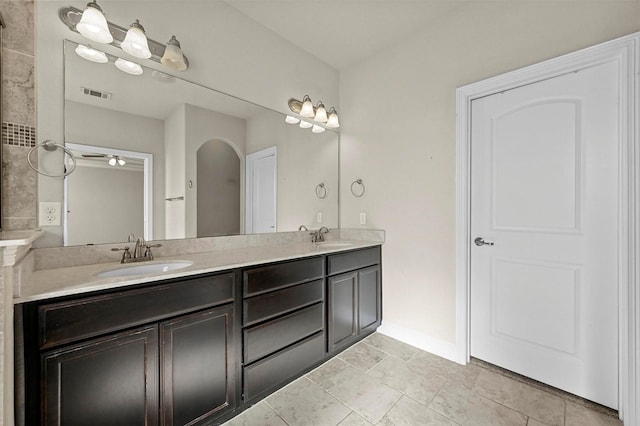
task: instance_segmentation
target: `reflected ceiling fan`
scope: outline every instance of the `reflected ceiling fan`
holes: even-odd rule
[[[126,163],[126,162],[125,158],[117,155],[97,154],[82,154],[83,159],[84,158],[109,158],[108,163],[109,165],[114,166],[118,165],[123,167]]]

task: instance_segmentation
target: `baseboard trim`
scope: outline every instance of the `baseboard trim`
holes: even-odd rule
[[[398,340],[425,351],[463,365],[467,363],[465,358],[460,356],[460,351],[454,343],[449,342],[434,338],[424,333],[387,321],[383,321],[377,331],[380,333]]]

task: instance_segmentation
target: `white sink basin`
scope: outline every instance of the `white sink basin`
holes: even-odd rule
[[[327,242],[322,242],[316,243],[319,248],[333,249],[334,248],[343,248],[350,247],[355,245],[355,243],[346,241],[325,241]]]
[[[97,274],[98,277],[121,277],[157,273],[161,273],[184,268],[192,265],[193,261],[167,261],[160,263],[150,263],[134,265],[130,265],[103,271]]]

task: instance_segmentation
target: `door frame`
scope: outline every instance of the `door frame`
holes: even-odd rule
[[[253,205],[253,198],[254,188],[253,184],[254,162],[257,159],[270,156],[274,156],[276,165],[274,186],[276,197],[275,201],[276,216],[276,229],[272,232],[277,232],[277,215],[278,211],[277,200],[277,169],[278,165],[277,156],[277,146],[272,146],[246,155],[245,184],[246,185],[245,196],[246,201],[245,208],[245,233],[255,233],[254,228]]]
[[[471,192],[470,155],[471,133],[471,104],[473,100],[612,61],[619,63],[621,82],[619,104],[622,112],[620,122],[620,143],[619,163],[620,167],[619,222],[619,306],[619,414],[625,425],[637,424],[640,420],[640,204],[640,122],[638,115],[640,108],[640,32],[620,38],[481,81],[460,87],[456,91],[456,109],[457,113],[456,132],[456,361],[465,365],[470,359],[470,254],[472,237],[470,224]]]

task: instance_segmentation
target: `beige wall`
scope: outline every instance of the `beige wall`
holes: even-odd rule
[[[384,324],[388,331],[445,356],[453,356],[455,337],[455,93],[457,87],[640,30],[640,2],[496,2],[492,3],[467,3],[435,27],[427,28],[402,43],[342,72],[340,92],[341,134],[341,227],[359,227],[359,212],[368,212],[368,227],[386,229],[387,242],[383,248]],[[363,198],[354,198],[349,191],[349,185],[355,178],[363,178],[368,191]]]

